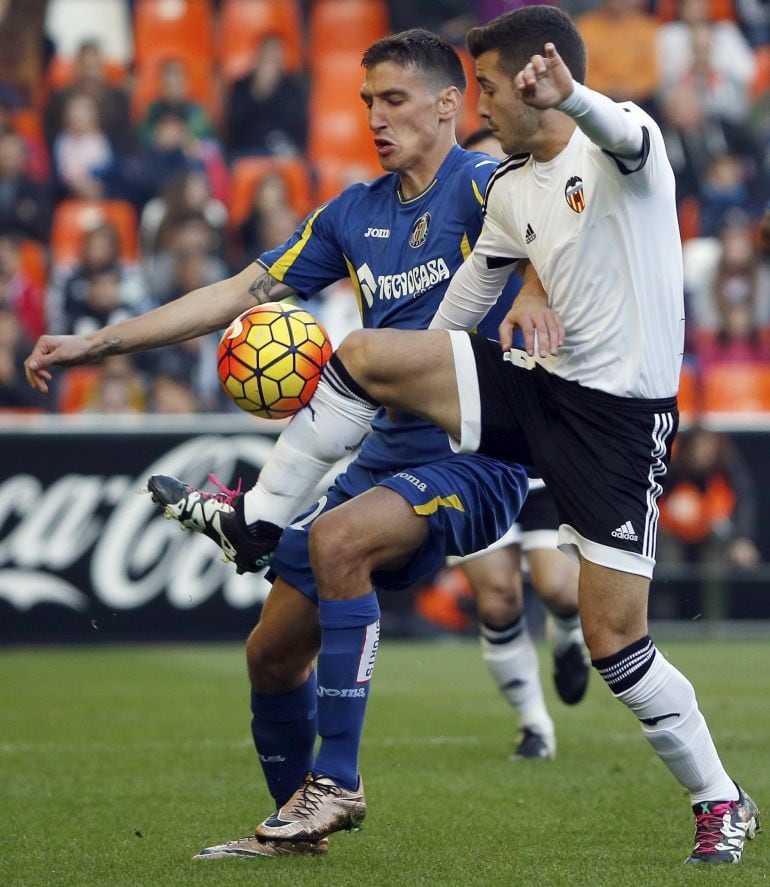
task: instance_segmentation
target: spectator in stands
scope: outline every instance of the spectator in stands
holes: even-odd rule
[[[670,476],[667,491],[660,500],[658,555],[660,562],[679,563],[710,563],[726,561],[738,567],[751,568],[760,562],[760,555],[754,539],[756,505],[753,481],[737,449],[726,434],[696,426],[680,433],[669,468]]]
[[[735,123],[727,123],[719,117],[708,112],[704,98],[693,83],[682,82],[667,93],[663,99],[661,114],[661,126],[668,155],[676,176],[677,199],[680,203],[684,198],[693,197],[700,201],[703,197],[702,184],[707,179],[709,167],[715,157],[730,154],[739,157],[744,166],[748,188],[753,191],[760,174],[761,161],[756,142],[746,127]]]
[[[199,411],[199,405],[192,386],[185,377],[166,373],[158,373],[153,375],[149,401],[149,411],[158,414],[191,414]]]
[[[617,101],[631,100],[655,115],[655,96],[660,84],[656,50],[657,33],[659,25],[655,17],[643,11],[641,0],[601,0],[597,9],[578,16],[576,23],[585,43],[590,63],[586,85],[607,95]]]
[[[22,270],[19,239],[15,234],[0,233],[0,307],[12,311],[18,319],[23,337],[33,343],[39,335],[46,332],[44,293],[41,288],[25,277]]]
[[[85,298],[71,299],[64,302],[64,334],[87,334],[107,324],[141,313],[141,307],[122,300],[120,269],[114,264],[90,270],[83,281]]]
[[[34,106],[41,97],[43,74],[52,49],[45,36],[44,21],[47,0],[0,0],[0,92],[16,106]]]
[[[93,97],[85,93],[73,93],[68,97],[63,110],[63,126],[53,141],[52,158],[57,196],[87,199],[101,199],[119,194],[117,182],[120,173],[115,152],[106,134],[100,125],[98,107]]]
[[[56,135],[63,127],[65,109],[71,97],[77,95],[89,95],[96,105],[99,127],[119,155],[132,150],[134,141],[131,123],[129,96],[125,89],[111,84],[107,78],[105,62],[99,43],[89,39],[79,47],[75,60],[75,73],[72,82],[51,96],[45,112],[45,130],[49,145],[53,146]]]
[[[24,357],[30,346],[30,341],[25,337],[22,325],[16,313],[0,303],[0,408],[7,409],[50,408],[51,404],[47,404],[32,391],[26,382],[22,368]]]
[[[149,105],[141,126],[142,139],[147,144],[151,143],[153,130],[158,119],[167,110],[178,111],[186,120],[189,132],[197,139],[215,139],[215,133],[212,123],[206,110],[201,104],[190,97],[187,69],[182,60],[170,58],[163,63],[160,72],[160,89],[158,97]]]
[[[35,181],[24,172],[24,144],[20,136],[11,130],[0,134],[0,233],[11,233],[45,242],[50,232],[51,218],[50,196],[47,187]]]
[[[143,257],[145,274],[152,291],[160,301],[165,302],[176,297],[179,284],[180,266],[188,256],[205,257],[205,274],[208,284],[226,276],[226,266],[222,257],[222,240],[202,212],[192,210],[180,215],[161,232],[156,251]]]
[[[80,262],[73,268],[57,267],[53,270],[48,296],[49,332],[63,332],[72,325],[68,316],[71,312],[80,313],[79,306],[88,302],[91,273],[107,268],[116,270],[119,281],[119,302],[124,305],[132,306],[132,310],[143,310],[151,301],[143,274],[138,266],[121,258],[119,235],[115,226],[109,222],[104,222],[87,233],[83,240]]]
[[[256,257],[266,250],[284,242],[289,237],[300,221],[290,204],[287,186],[283,177],[278,173],[264,175],[258,183],[254,193],[251,211],[241,227],[239,233],[242,251],[238,259]]]
[[[30,113],[29,109],[13,109],[12,104],[0,93],[0,135],[11,132],[17,134],[22,141],[24,158],[23,172],[34,181],[48,185],[51,173],[48,149],[41,128],[38,133],[36,124],[25,126],[24,122],[20,121],[20,116]],[[36,122],[36,112],[32,111],[32,120]]]
[[[150,200],[143,209],[140,222],[140,237],[143,254],[150,255],[168,240],[168,229],[173,229],[180,220],[192,213],[200,213],[220,237],[224,235],[224,231],[227,220],[227,209],[222,202],[212,197],[208,180],[202,171],[193,170],[179,174],[170,179],[160,195]]]
[[[707,310],[715,316],[715,326],[704,325],[696,331],[697,355],[702,368],[716,361],[770,361],[770,347],[762,328],[762,317],[767,324],[767,316],[770,311],[770,296],[760,282],[761,263],[755,245],[754,231],[750,219],[743,214],[734,212],[727,217],[718,238],[719,255],[708,296],[713,304]]]
[[[701,184],[700,209],[700,234],[707,237],[718,236],[728,215],[737,211],[749,212],[752,208],[752,199],[746,181],[746,165],[737,156],[730,154],[720,154],[713,157],[708,165],[704,180]]]
[[[233,84],[226,109],[226,144],[231,157],[251,155],[296,155],[304,150],[307,137],[307,89],[302,79],[288,72],[285,63],[285,48],[283,38],[277,35],[269,35],[263,38],[256,50],[253,69]]]
[[[660,92],[662,96],[683,81],[691,81],[699,91],[706,96],[706,105],[709,111],[726,119],[745,120],[749,106],[749,92],[756,65],[752,49],[735,22],[726,20],[714,21],[710,18],[708,0],[679,0],[678,20],[661,25],[657,34],[658,63],[660,72]]]
[[[223,155],[217,142],[195,138],[188,125],[186,115],[180,109],[167,107],[158,114],[151,132],[150,143],[144,150],[135,174],[136,201],[142,204],[161,192],[174,177],[193,171],[202,172],[206,175],[212,195],[223,202],[226,195],[229,175]]]
[[[95,382],[86,406],[86,412],[102,414],[127,414],[144,412],[146,399],[145,388],[141,375],[130,359],[127,355],[115,355],[106,359],[100,368],[101,372]]]

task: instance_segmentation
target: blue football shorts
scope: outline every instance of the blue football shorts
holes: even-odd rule
[[[442,567],[447,556],[468,554],[486,547],[504,534],[515,521],[527,490],[527,476],[521,466],[474,454],[463,454],[397,472],[368,470],[354,461],[320,500],[286,528],[275,552],[267,576],[270,581],[279,576],[311,599],[317,601],[317,592],[310,564],[308,544],[310,529],[315,519],[323,513],[378,485],[395,491],[411,504],[417,513],[427,517],[429,524],[427,536],[408,564],[400,570],[376,573],[372,580],[377,590],[402,590],[412,586]]]

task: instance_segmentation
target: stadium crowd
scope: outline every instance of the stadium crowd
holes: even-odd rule
[[[231,409],[212,371],[216,340],[170,349],[159,356],[126,359],[60,373],[54,398],[40,399],[23,381],[20,360],[40,333],[82,331],[149,308],[243,267],[251,256],[286,239],[307,211],[349,183],[379,174],[359,97],[361,48],[387,30],[426,25],[462,46],[466,28],[521,4],[511,0],[436,0],[418,5],[389,0],[2,0],[0,8],[0,325],[0,407],[67,411],[215,411]],[[575,18],[590,52],[588,84],[619,100],[632,98],[660,121],[675,171],[684,251],[688,325],[681,403],[684,412],[726,409],[724,372],[740,372],[746,410],[770,410],[770,274],[767,256],[770,214],[764,214],[770,190],[770,15],[765,5],[749,0],[568,0],[561,5]],[[311,306],[336,340],[355,323],[343,283]],[[472,84],[459,128],[462,137],[480,126]],[[729,390],[730,409],[736,409],[735,390]]]

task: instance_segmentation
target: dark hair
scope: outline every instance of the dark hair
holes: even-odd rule
[[[484,126],[467,135],[462,142],[462,147],[468,150],[473,150],[478,145],[491,137],[496,138],[489,127]]]
[[[467,36],[467,46],[474,59],[487,51],[499,50],[500,67],[512,76],[524,68],[534,54],[543,54],[545,42],[553,42],[575,81],[584,82],[586,70],[586,52],[583,40],[573,22],[565,12],[555,6],[535,5],[520,8],[502,15],[485,25],[471,29]]]
[[[438,35],[423,29],[411,29],[395,34],[389,35],[373,43],[364,53],[361,64],[367,70],[383,62],[391,62],[404,68],[414,68],[425,74],[427,79],[440,89],[450,86],[456,87],[461,93],[465,92],[467,81],[462,63],[455,49]]]

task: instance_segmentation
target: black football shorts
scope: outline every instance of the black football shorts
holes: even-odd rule
[[[559,546],[571,554],[578,552],[588,560],[612,568],[651,577],[655,561],[658,507],[678,421],[676,398],[642,399],[619,397],[560,378],[539,366],[529,369],[509,359],[495,342],[473,334],[451,333],[462,413],[462,438],[457,449],[477,452],[529,466],[532,476],[542,477],[556,504],[560,522]]]

